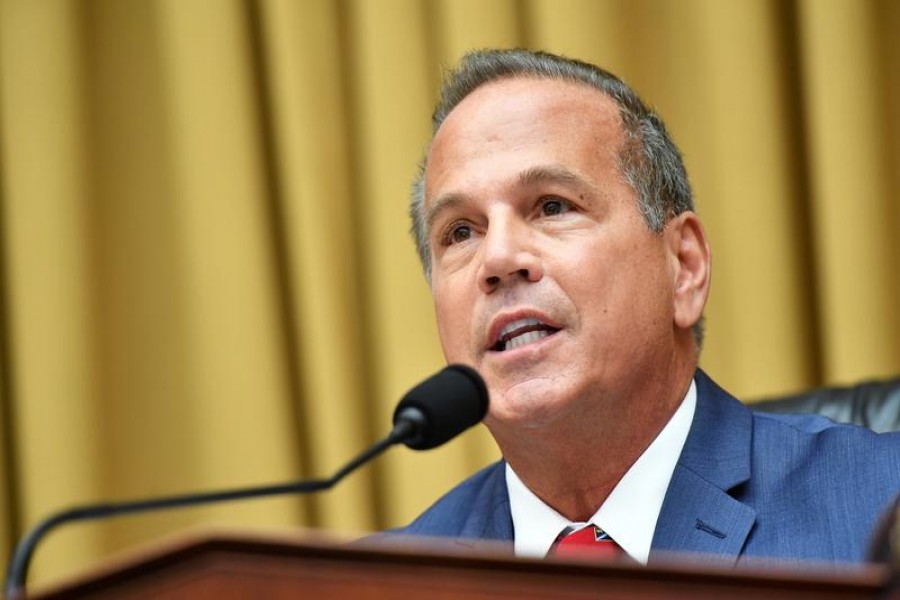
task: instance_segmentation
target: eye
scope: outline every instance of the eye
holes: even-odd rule
[[[540,211],[543,216],[556,216],[570,211],[572,207],[571,204],[564,200],[557,198],[551,198],[542,199],[540,206]]]
[[[454,222],[448,227],[447,227],[442,236],[441,243],[446,246],[463,242],[471,238],[472,234],[471,224],[463,222]]]

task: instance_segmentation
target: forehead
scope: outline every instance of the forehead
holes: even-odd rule
[[[441,184],[457,179],[453,173],[463,174],[472,183],[471,176],[497,178],[505,169],[516,170],[531,159],[536,164],[582,165],[605,168],[615,165],[625,136],[618,105],[606,94],[586,84],[546,78],[521,77],[501,80],[485,84],[468,95],[451,111],[434,136],[426,164],[426,201]]]

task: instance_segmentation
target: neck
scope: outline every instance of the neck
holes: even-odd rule
[[[622,478],[670,420],[687,393],[694,370],[693,366],[674,379],[665,378],[658,384],[649,386],[637,396],[589,403],[593,410],[587,414],[581,412],[540,428],[492,426],[491,430],[506,460],[529,489],[544,502],[569,520],[583,522],[590,520]]]

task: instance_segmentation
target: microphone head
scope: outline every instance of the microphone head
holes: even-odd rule
[[[488,412],[489,396],[485,383],[477,371],[467,366],[455,364],[447,367],[419,384],[407,393],[397,406],[393,420],[395,428],[404,422],[413,424],[412,432],[402,440],[405,445],[416,450],[430,449],[441,445],[482,420]]]

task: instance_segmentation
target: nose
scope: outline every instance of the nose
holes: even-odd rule
[[[534,235],[526,223],[508,219],[502,219],[491,222],[482,242],[482,254],[478,277],[479,287],[486,293],[491,293],[504,285],[519,282],[535,282],[541,279],[543,275],[541,262]]]

